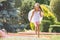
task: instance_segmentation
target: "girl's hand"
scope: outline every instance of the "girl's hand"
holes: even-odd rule
[[[43,17],[44,13],[42,11],[41,13],[41,17]]]

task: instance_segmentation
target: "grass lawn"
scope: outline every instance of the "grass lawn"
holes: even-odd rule
[[[40,34],[41,38],[33,37],[21,36],[15,36],[3,38],[0,38],[0,40],[60,40],[60,35],[41,35]]]
[[[0,40],[48,40],[44,38],[40,38],[32,37],[16,37],[18,36],[14,37],[2,38]]]
[[[60,35],[52,35],[50,40],[60,40]]]

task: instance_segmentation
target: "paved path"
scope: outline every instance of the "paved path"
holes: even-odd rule
[[[18,36],[29,37],[37,37],[37,36],[34,31],[26,31],[28,32],[24,32],[14,33],[8,33],[8,35],[13,36]],[[52,37],[49,35],[53,35],[55,33],[51,34],[51,33],[40,32],[40,38],[45,38],[50,39]]]
[[[8,32],[7,37],[13,37],[24,38],[29,39],[27,38],[31,39],[30,38],[34,39],[32,38],[37,38],[37,36],[34,31],[25,31],[27,32],[23,32],[15,33],[9,33]],[[51,35],[60,35],[60,33],[50,33],[44,32],[40,32],[40,38],[46,39],[49,40],[51,37]]]

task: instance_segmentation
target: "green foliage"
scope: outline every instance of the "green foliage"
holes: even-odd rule
[[[34,23],[30,23],[31,30],[34,30],[35,28],[35,27]]]
[[[50,4],[50,0],[34,0],[37,2],[41,4],[45,4],[49,5]]]
[[[42,26],[41,27],[41,31],[44,32],[48,32],[49,31],[49,27],[51,23],[49,20],[43,20],[41,24]]]
[[[57,17],[58,21],[60,21],[60,0],[51,0],[50,5],[52,10],[55,14]]]
[[[14,4],[13,4],[14,2],[12,2],[12,0],[9,1],[9,0],[8,1],[2,1],[2,2],[0,2],[0,6],[1,8],[0,8],[0,22],[3,22],[6,21],[7,23],[9,23],[9,24],[15,24],[15,23],[18,23],[18,20],[19,18],[18,18],[18,13],[15,7],[14,7]],[[1,7],[1,4],[2,4],[2,7]],[[13,0],[14,1],[14,0]],[[11,1],[11,2],[10,2]]]
[[[50,7],[46,5],[41,5],[41,7],[44,13],[44,18],[42,19],[47,20],[48,20],[52,23],[50,24],[54,24],[57,20],[53,12],[50,11]]]
[[[19,27],[17,26],[16,26],[19,22],[19,18],[18,14],[17,10],[18,11],[14,6],[15,4],[15,0],[8,0],[0,2],[0,29],[4,29],[3,28],[8,32],[16,32],[15,29]],[[2,26],[3,26],[3,27],[2,28]]]
[[[22,4],[22,0],[15,0],[15,7],[17,8],[21,6]]]
[[[60,22],[56,22],[55,25],[60,25]]]
[[[44,13],[43,21],[42,22],[42,27],[41,25],[42,29],[41,31],[48,32],[49,28],[49,26],[55,24],[56,20],[57,21],[56,17],[55,17],[53,12],[51,12],[49,6],[45,5],[40,5]]]
[[[50,28],[53,28],[49,30],[52,32],[60,32],[60,25],[50,25]]]
[[[22,0],[22,4],[20,8],[20,14],[19,14],[22,19],[23,23],[28,23],[28,12],[32,9],[34,4],[35,4],[35,1],[33,0]]]

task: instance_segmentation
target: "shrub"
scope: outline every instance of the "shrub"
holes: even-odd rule
[[[56,22],[55,25],[60,25],[60,22]]]
[[[50,0],[34,0],[37,2],[41,4],[45,4],[49,5],[50,4]]]
[[[50,32],[60,32],[60,25],[50,25],[50,30],[49,28]]]
[[[44,32],[48,32],[49,28],[49,27],[51,23],[49,20],[43,20],[41,26],[42,24],[41,29],[41,31]]]
[[[55,24],[55,23],[57,20],[53,12],[50,11],[50,7],[46,5],[40,5],[44,13],[43,21],[42,22],[42,27],[41,25],[42,29],[41,31],[48,32],[49,26]]]
[[[21,6],[22,4],[22,0],[15,0],[15,7],[17,8]]]
[[[48,20],[52,22],[54,24],[57,20],[53,12],[51,12],[50,7],[46,5],[41,5],[41,7],[44,13],[44,18],[42,19],[47,20]]]
[[[34,28],[34,23],[30,23],[30,26],[33,31],[35,27]]]
[[[20,8],[20,14],[19,14],[22,19],[23,23],[28,23],[28,12],[32,9],[35,2],[34,0],[22,0],[22,4]]]
[[[60,21],[60,0],[51,0],[50,4],[51,8],[51,9],[55,14],[57,17],[58,21]]]

